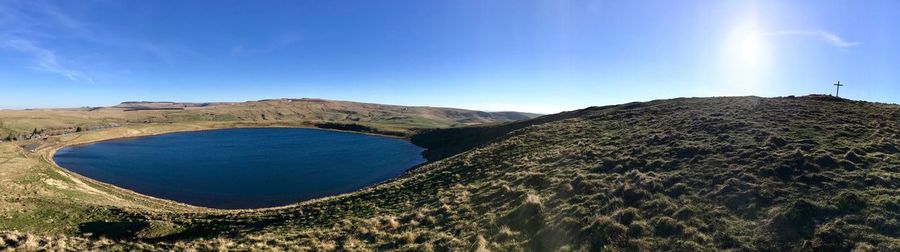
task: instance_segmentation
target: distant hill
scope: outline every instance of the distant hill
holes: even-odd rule
[[[528,119],[538,116],[537,114],[514,112],[488,112],[450,108],[389,105],[303,98],[305,99],[276,99],[242,102],[221,102],[199,103],[138,101],[125,102],[111,107],[102,107],[69,109],[0,110],[0,140],[4,140],[8,136],[18,139],[27,139],[74,132],[80,129],[98,129],[133,124],[202,122],[238,122],[258,124],[280,124],[303,125],[406,136],[423,129],[440,128],[506,122]],[[34,135],[35,130],[43,133]]]
[[[475,124],[505,122],[532,118],[537,116],[536,114],[513,112],[488,112],[451,108],[391,105],[303,98],[304,99],[276,99],[212,105],[192,104],[186,108],[214,113],[216,112],[238,116],[242,120],[308,120],[331,121],[352,121],[391,124],[403,124],[418,125],[424,128],[471,125]]]
[[[128,101],[124,102],[112,107],[136,110],[170,109],[181,108],[203,107],[224,105],[235,104],[230,102],[199,103],[166,102],[142,101]]]
[[[227,102],[205,103],[193,103],[171,102],[165,102],[143,101],[128,101],[112,107],[125,108],[164,108],[179,107],[183,108],[188,107],[204,107],[211,106],[222,105],[235,104],[232,102]]]

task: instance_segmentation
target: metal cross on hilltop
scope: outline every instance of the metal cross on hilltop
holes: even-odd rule
[[[845,86],[842,84],[841,85],[839,80],[838,82],[834,84],[836,87],[836,92],[835,96],[838,97],[839,97],[839,91],[841,86]]]

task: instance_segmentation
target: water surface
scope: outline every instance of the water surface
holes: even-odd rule
[[[152,136],[113,140],[63,148],[53,158],[58,165],[85,176],[144,194],[194,205],[218,208],[254,208],[284,205],[308,199],[348,192],[398,176],[407,169],[425,161],[420,154],[423,149],[400,139],[352,133],[312,129],[280,128],[249,128],[174,133]]]

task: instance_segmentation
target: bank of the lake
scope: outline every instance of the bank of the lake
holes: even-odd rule
[[[72,206],[73,210],[82,209],[93,205],[105,208],[113,207],[148,213],[230,213],[271,211],[304,204],[308,204],[349,195],[353,192],[312,199],[290,205],[260,209],[218,209],[192,205],[147,195],[90,178],[68,170],[55,163],[54,158],[57,151],[66,147],[85,145],[104,141],[128,139],[173,133],[207,131],[211,130],[253,128],[304,128],[361,134],[401,139],[409,139],[395,134],[384,134],[317,127],[316,123],[275,121],[277,122],[205,122],[171,123],[129,124],[122,127],[54,136],[43,140],[26,142],[37,143],[37,148],[20,153],[32,166],[31,170],[38,167],[40,171],[22,171],[28,173],[43,174],[43,176],[58,177],[65,185],[40,183],[44,186],[49,186],[49,191],[61,190],[66,196],[61,195],[53,196],[46,195],[39,198],[69,198],[78,201],[87,200],[88,205]],[[72,228],[56,225],[37,225],[28,221],[23,227],[27,230],[68,230]],[[389,180],[360,190],[360,192],[388,182]],[[391,129],[382,129],[376,126],[377,131],[392,132]],[[23,143],[5,143],[11,146]],[[12,197],[21,197],[16,195],[8,195]],[[18,155],[14,153],[7,153],[11,155]],[[72,194],[79,197],[72,198]]]
[[[88,177],[152,196],[205,207],[232,209],[239,208],[259,208],[285,205],[309,199],[349,192],[396,177],[408,169],[425,161],[420,155],[423,149],[401,139],[354,133],[304,128],[242,128],[173,133],[134,138],[111,140],[63,148],[54,157],[54,161],[62,167]]]

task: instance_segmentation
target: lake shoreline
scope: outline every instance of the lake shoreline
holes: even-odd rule
[[[356,193],[390,183],[418,168],[432,162],[428,160],[405,170],[399,175],[381,182],[359,188],[350,192],[343,193],[304,200],[280,206],[257,208],[225,209],[198,206],[144,194],[85,176],[61,166],[54,161],[54,155],[62,148],[96,143],[101,142],[176,133],[234,129],[271,128],[302,129],[310,129],[361,134],[389,138],[401,139],[414,145],[423,148],[411,142],[409,137],[345,130],[322,128],[307,124],[293,124],[287,123],[271,124],[247,123],[243,122],[231,124],[203,123],[166,124],[160,125],[139,125],[133,129],[130,124],[120,128],[107,129],[53,137],[57,138],[57,142],[39,146],[32,153],[40,156],[41,160],[49,164],[58,171],[77,182],[81,182],[91,189],[106,192],[125,202],[130,202],[140,205],[160,205],[180,211],[214,213],[226,213],[257,212],[275,210],[307,204],[339,197],[350,196]],[[79,134],[90,135],[101,135],[100,137],[84,140]],[[66,140],[58,139],[73,136],[74,139]],[[109,131],[126,131],[119,134],[109,132]],[[153,206],[145,206],[146,209],[155,210]]]

